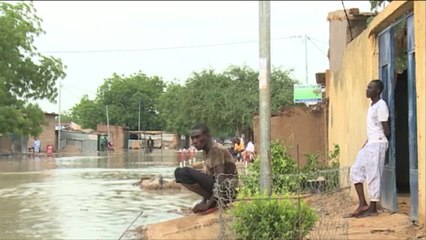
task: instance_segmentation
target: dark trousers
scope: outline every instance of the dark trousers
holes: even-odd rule
[[[176,168],[174,173],[177,184],[178,183],[193,185],[191,184],[197,184],[201,186],[205,191],[211,194],[213,194],[213,189],[215,181],[214,177],[209,176],[206,174],[192,168],[186,167],[182,167],[184,168]]]
[[[215,178],[199,171],[189,167],[184,167],[182,168],[176,168],[174,173],[175,177],[177,183],[188,184],[188,185],[197,184],[207,192],[213,195],[213,191],[215,182]],[[219,190],[219,194],[224,204],[228,204],[231,201],[235,199],[236,195],[236,189],[232,186],[228,180],[220,185]]]

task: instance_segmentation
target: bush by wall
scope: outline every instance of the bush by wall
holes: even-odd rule
[[[307,204],[302,201],[295,201],[287,199],[279,198],[275,195],[270,198],[261,195],[251,196],[251,201],[237,202],[232,210],[234,218],[231,227],[236,234],[235,239],[289,239],[302,239],[313,227],[318,218],[314,209],[310,208]]]

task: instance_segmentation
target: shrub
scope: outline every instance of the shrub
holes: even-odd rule
[[[271,151],[272,171],[273,175],[272,184],[272,188],[273,193],[279,193],[292,192],[297,190],[298,186],[297,179],[295,175],[290,175],[297,173],[297,165],[295,161],[288,152],[287,148],[277,141],[276,141],[271,144]],[[240,187],[239,192],[250,195],[251,194],[256,194],[260,193],[259,191],[260,169],[260,161],[259,156],[253,163],[248,166],[248,176],[241,176],[242,187]]]
[[[324,189],[327,191],[335,188],[339,186],[340,175],[338,158],[340,149],[338,145],[334,145],[334,150],[328,153],[329,163],[325,164],[319,160],[320,154],[305,154],[307,161],[305,166],[301,169],[298,175],[298,168],[295,160],[288,152],[287,148],[278,141],[276,141],[271,143],[271,157],[273,178],[272,179],[272,192],[278,194],[283,194],[291,192],[306,192],[313,190],[312,187],[307,185],[307,181],[323,177],[328,180]],[[260,193],[259,189],[260,173],[260,160],[259,156],[253,163],[248,166],[248,175],[240,177],[242,184],[239,189],[239,192],[247,195]]]
[[[302,239],[312,229],[318,217],[315,211],[308,206],[305,202],[301,201],[299,202],[286,199],[279,199],[275,196],[269,198],[263,195],[255,195],[251,201],[247,202],[237,202],[232,210],[234,221],[231,225],[231,229],[233,229],[236,235],[236,239]]]

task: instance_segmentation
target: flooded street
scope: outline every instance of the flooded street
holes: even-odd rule
[[[141,179],[141,175],[161,175],[167,179],[172,179],[174,170],[179,164],[177,154],[171,151],[166,153],[156,149],[149,157],[138,151],[131,152],[113,153],[103,156],[58,157],[54,159],[24,157],[20,159],[0,159],[0,239],[118,239],[133,220],[143,211],[142,216],[134,223],[130,229],[144,224],[153,223],[175,218],[182,216],[172,211],[191,206],[199,198],[194,194],[184,190],[152,191],[141,190],[139,186],[131,185]]]

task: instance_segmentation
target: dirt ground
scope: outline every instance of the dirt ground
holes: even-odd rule
[[[335,194],[318,195],[305,199],[311,205],[320,208],[325,214],[320,216],[321,220],[317,223],[317,229],[312,230],[312,234],[305,239],[339,239],[358,240],[365,239],[369,240],[390,239],[419,240],[426,240],[426,235],[424,226],[420,226],[412,222],[407,214],[408,212],[407,208],[400,207],[400,213],[388,213],[381,210],[379,215],[365,218],[355,218],[343,219],[344,213],[351,212],[356,208],[356,201],[339,201],[336,199],[342,199],[341,195],[347,193],[339,192]],[[180,218],[160,223],[141,226],[128,233],[134,236],[128,238],[145,240],[160,239],[217,239],[221,230],[221,226],[219,223],[219,213],[218,211],[205,215],[199,215],[191,213],[190,209],[182,209],[183,216]],[[403,202],[407,203],[407,199],[401,198],[399,205],[404,206]],[[321,222],[324,221],[328,224],[333,221],[331,228]],[[340,230],[342,234],[337,234]],[[336,228],[340,229],[336,232]]]
[[[358,240],[365,239],[377,240],[382,239],[391,239],[422,240],[426,239],[425,228],[421,226],[413,225],[410,221],[407,215],[395,213],[396,214],[382,213],[378,216],[358,219],[357,218],[349,219],[348,234],[340,239]],[[155,239],[218,239],[218,234],[220,230],[220,226],[218,223],[218,212],[202,216],[193,214],[169,221],[151,225],[140,227],[136,230],[138,239],[150,240]]]
[[[316,208],[320,214],[320,219],[311,233],[306,239],[347,239],[352,240],[371,239],[369,240],[390,239],[426,240],[426,229],[422,226],[417,225],[410,220],[409,213],[410,208],[409,203],[409,196],[402,195],[398,197],[398,201],[399,213],[389,213],[379,209],[379,215],[365,218],[352,218],[346,219],[342,217],[347,213],[351,213],[357,207],[357,203],[349,197],[348,189],[325,194],[313,194],[308,197],[302,198],[311,206]],[[219,211],[214,212],[207,215],[201,215],[193,214],[190,209],[183,209],[179,211],[182,215],[181,218],[145,226],[141,226],[131,231],[127,234],[128,238],[149,240],[156,239],[217,239],[221,230]]]
[[[336,224],[336,226],[346,224],[347,228],[347,238],[344,233],[341,235],[342,239],[351,239],[355,240],[362,239],[405,239],[409,240],[420,239],[426,240],[426,230],[423,226],[419,226],[410,219],[409,214],[410,207],[409,204],[409,197],[403,196],[398,198],[399,213],[393,213],[385,212],[379,205],[379,215],[363,218],[352,218],[346,219],[342,218],[345,214],[353,212],[357,207],[357,202],[349,197],[348,192],[343,191],[324,195],[318,194],[306,199],[307,202],[312,206],[320,206],[326,213],[320,216],[319,225],[324,218],[326,222],[330,222],[330,217]],[[312,239],[318,239],[317,235]],[[330,236],[336,236],[335,234]],[[326,237],[326,232],[324,232]]]
[[[337,201],[338,207],[344,207],[343,211],[334,211],[336,208],[336,203],[333,198],[340,197],[337,195],[331,196],[327,199],[320,195],[314,198],[306,201],[310,202],[314,201],[318,204],[331,210],[325,215],[329,218],[334,218],[338,224],[346,223],[345,234],[340,235],[337,239],[347,239],[351,240],[372,239],[370,240],[389,239],[426,240],[426,235],[424,226],[419,226],[413,223],[406,213],[406,209],[401,211],[401,213],[389,213],[381,211],[379,215],[371,217],[343,219],[343,212],[350,212],[356,208],[356,204],[353,200],[346,206],[340,206]],[[183,216],[180,218],[160,223],[141,226],[127,234],[128,238],[149,240],[156,239],[218,239],[218,235],[221,229],[219,222],[219,213],[218,211],[205,215],[199,215],[191,213],[190,209],[182,209]],[[307,239],[331,239],[329,235],[336,239],[336,234],[328,235],[325,230],[319,234],[308,236]],[[323,205],[323,202],[316,201],[319,199],[326,201],[330,205]]]

